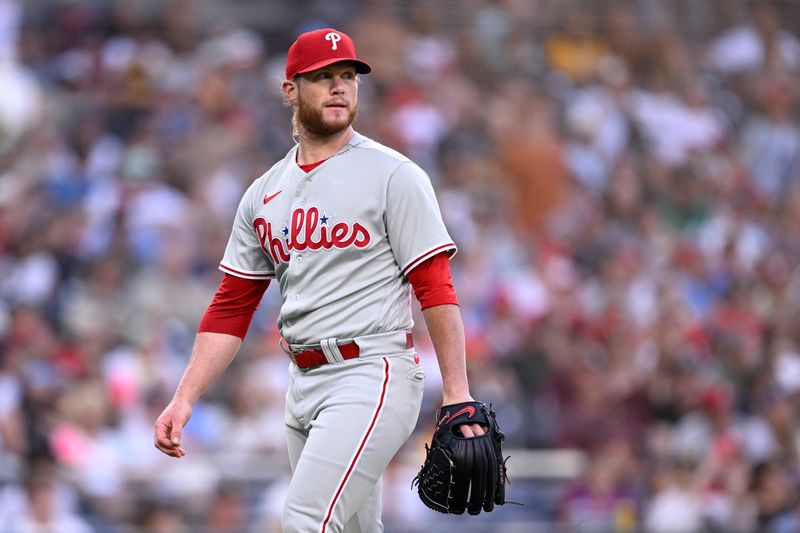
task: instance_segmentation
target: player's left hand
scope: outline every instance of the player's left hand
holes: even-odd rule
[[[485,434],[485,429],[481,425],[477,424],[464,424],[458,427],[462,435],[467,438],[481,435]]]
[[[505,504],[506,461],[502,453],[502,443],[505,437],[498,427],[495,413],[491,406],[473,400],[454,404],[445,404],[436,414],[437,421],[430,447],[426,444],[426,459],[412,486],[417,485],[420,498],[430,508],[443,513],[462,514],[465,510],[474,515],[482,511],[489,512],[497,505]],[[475,425],[481,433],[475,435]]]
[[[457,427],[464,438],[468,438],[482,435],[486,433],[486,428],[479,424],[463,424]],[[471,396],[471,395],[452,397],[444,395],[442,404],[443,406],[456,404],[475,400]]]

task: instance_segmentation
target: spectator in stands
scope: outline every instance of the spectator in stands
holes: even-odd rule
[[[735,74],[765,70],[776,70],[782,72],[789,72],[800,68],[800,41],[783,27],[780,5],[773,0],[751,0],[751,12],[747,22],[730,29],[715,38],[710,44],[709,61],[712,68],[726,74]]]
[[[88,522],[79,516],[76,508],[71,505],[67,494],[59,487],[53,465],[45,462],[31,463],[25,476],[24,489],[24,501],[20,509],[5,516],[0,526],[0,530],[4,533],[22,533],[46,531],[55,531],[66,533],[91,533],[93,529]]]
[[[755,192],[766,201],[772,204],[780,204],[786,199],[791,189],[797,186],[796,182],[800,171],[800,132],[794,122],[795,98],[790,81],[784,77],[770,76],[759,80],[757,93],[760,111],[750,116],[744,125],[740,142],[741,150],[753,181]]]

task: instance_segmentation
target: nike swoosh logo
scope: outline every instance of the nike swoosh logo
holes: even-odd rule
[[[283,191],[281,190],[280,190],[275,193],[271,195],[267,196],[264,197],[263,202],[265,205],[270,201],[273,199]]]
[[[475,414],[475,408],[471,406],[466,406],[458,411],[452,415],[445,414],[442,420],[439,424],[440,426],[445,423],[465,413],[469,414],[468,418],[472,418]]]

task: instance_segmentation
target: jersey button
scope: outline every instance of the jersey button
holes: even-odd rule
[[[296,300],[299,300],[301,298],[301,294],[297,293],[295,293],[293,297],[295,301]]]
[[[302,255],[298,255],[297,258],[297,263],[301,263],[303,262],[303,258]]]

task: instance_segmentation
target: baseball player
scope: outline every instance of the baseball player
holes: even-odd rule
[[[443,404],[471,401],[465,366],[464,332],[449,269],[449,258],[457,250],[444,225],[428,175],[405,156],[353,131],[352,125],[357,113],[358,75],[371,72],[371,66],[358,59],[351,37],[332,28],[302,33],[289,50],[282,92],[294,110],[293,131],[298,142],[286,155],[247,189],[240,203],[220,268],[225,275],[199,326],[191,358],[173,398],[155,423],[155,447],[176,459],[186,455],[180,437],[195,402],[236,355],[258,304],[272,279],[277,279],[282,301],[278,325],[289,358],[290,384],[286,395],[285,420],[292,476],[282,516],[284,532],[382,532],[380,513],[380,479],[388,463],[415,428],[422,400],[424,375],[413,346],[410,295],[412,289],[421,305],[443,378]],[[482,434],[482,425],[467,423],[459,427],[465,438]]]

